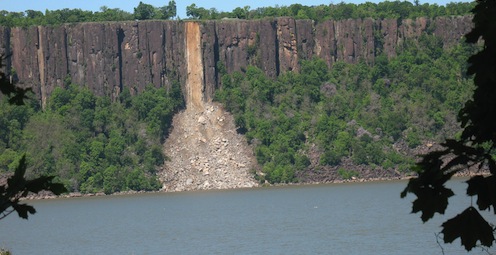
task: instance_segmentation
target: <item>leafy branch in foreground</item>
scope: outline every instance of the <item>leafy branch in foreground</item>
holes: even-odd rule
[[[21,218],[28,219],[28,214],[33,214],[37,211],[31,206],[26,204],[20,203],[20,199],[27,196],[30,193],[38,193],[43,190],[50,191],[56,195],[59,195],[67,191],[63,185],[59,183],[54,183],[53,180],[54,176],[44,176],[31,180],[26,180],[24,177],[26,170],[26,159],[24,155],[20,160],[18,166],[15,171],[15,173],[6,180],[6,185],[0,186],[0,219],[4,218],[13,212],[16,211]]]
[[[416,164],[419,176],[410,180],[400,197],[405,197],[409,192],[414,194],[418,197],[413,203],[412,213],[422,212],[421,219],[425,222],[432,218],[436,212],[443,215],[448,205],[448,198],[454,195],[452,190],[443,186],[456,173],[476,168],[479,174],[481,170],[490,170],[488,175],[478,175],[468,179],[467,196],[477,196],[477,206],[479,210],[488,210],[492,207],[496,214],[496,165],[494,150],[496,146],[496,122],[495,118],[496,108],[496,77],[493,72],[496,68],[496,36],[494,32],[496,28],[496,2],[491,0],[479,0],[473,11],[474,28],[466,36],[467,42],[475,44],[481,41],[484,43],[482,50],[472,56],[468,59],[469,67],[467,73],[474,76],[475,89],[472,100],[468,101],[458,115],[463,131],[459,140],[447,140],[442,144],[443,150],[434,151],[424,156],[420,162]],[[467,209],[453,218],[443,223],[441,232],[445,243],[450,243],[460,237],[461,243],[468,252],[479,244],[490,248],[495,243],[494,226],[485,220],[476,208],[470,205]]]
[[[33,92],[31,88],[19,88],[9,81],[4,73],[0,72],[0,90],[1,94],[3,94],[9,97],[9,103],[12,104],[18,105],[22,105],[24,104],[24,100],[28,98],[27,95],[29,92]],[[4,56],[0,56],[0,68],[3,66],[1,61],[4,59]]]
[[[37,211],[31,206],[26,204],[20,203],[20,199],[28,196],[30,192],[37,193],[43,190],[50,191],[57,195],[67,191],[65,187],[62,184],[53,182],[54,176],[43,176],[30,180],[26,180],[24,176],[26,172],[26,160],[25,155],[23,155],[13,175],[7,178],[5,183],[0,183],[0,220],[4,218],[13,212],[16,211],[21,218],[28,219],[28,214],[33,214]],[[26,89],[18,88],[7,79],[4,73],[0,72],[0,93],[9,97],[9,104],[23,105],[28,93],[32,90],[30,88]],[[0,59],[0,68],[2,67],[1,58]]]

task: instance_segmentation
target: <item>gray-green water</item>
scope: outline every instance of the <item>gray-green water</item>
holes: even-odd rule
[[[402,199],[398,196],[407,182],[381,182],[373,183],[298,186],[241,190],[155,194],[64,199],[31,202],[38,212],[27,221],[12,215],[0,222],[0,245],[16,254],[442,254],[441,249],[436,242],[435,233],[441,231],[438,227],[446,217],[436,216],[434,221],[422,224],[418,215],[409,214],[413,197]],[[470,198],[459,195],[450,200],[452,208],[446,212],[450,218],[470,204]],[[466,254],[457,239],[453,245],[443,245],[445,254]],[[460,180],[452,182],[452,186],[459,192],[466,186]],[[473,254],[487,254],[478,249]]]

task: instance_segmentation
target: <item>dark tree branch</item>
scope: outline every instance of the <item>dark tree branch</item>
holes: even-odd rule
[[[473,12],[474,28],[466,36],[467,42],[477,44],[483,42],[482,50],[468,59],[469,67],[467,73],[474,76],[475,89],[473,96],[459,112],[459,119],[463,130],[460,140],[449,139],[441,145],[446,149],[431,152],[423,156],[421,161],[415,165],[419,176],[411,179],[401,196],[405,197],[407,193],[413,193],[418,197],[413,203],[413,212],[423,212],[421,217],[424,222],[433,217],[436,212],[443,215],[448,203],[448,198],[454,194],[451,190],[444,187],[445,183],[456,173],[478,166],[479,171],[488,169],[490,174],[486,176],[478,175],[473,177],[468,181],[467,196],[477,196],[478,210],[485,210],[496,209],[496,164],[493,152],[496,146],[496,99],[496,79],[494,75],[496,68],[496,36],[494,32],[496,28],[496,0],[478,0]],[[477,246],[491,247],[495,242],[494,228],[481,216],[476,208],[471,206],[455,217],[443,223],[442,229],[444,243],[450,243],[459,237],[467,252]]]
[[[15,171],[15,173],[6,179],[6,183],[0,185],[0,220],[6,217],[16,210],[20,218],[28,219],[28,214],[33,214],[37,211],[32,206],[19,203],[20,199],[27,196],[31,193],[38,193],[43,190],[51,191],[55,196],[67,191],[62,184],[53,182],[54,176],[42,176],[28,181],[24,176],[27,168],[25,155],[19,160],[19,164]],[[24,100],[28,98],[26,95],[32,89],[22,89],[17,87],[8,79],[4,73],[0,72],[0,93],[9,97],[9,104],[22,105],[24,104]],[[3,57],[0,57],[0,69],[2,66],[2,62]]]

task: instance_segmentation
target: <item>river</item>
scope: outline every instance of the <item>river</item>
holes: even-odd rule
[[[436,215],[434,219],[422,225],[419,214],[410,214],[413,195],[400,200],[400,193],[406,185],[405,181],[291,186],[219,191],[142,194],[137,195],[93,197],[29,201],[39,211],[27,220],[20,219],[14,213],[0,222],[0,247],[8,249],[15,255],[22,254],[443,254],[434,234],[440,231],[439,225],[448,217],[452,217],[471,204],[469,198],[459,194],[450,200],[450,207],[447,211],[447,216]],[[458,239],[451,245],[442,244],[445,254],[466,254]],[[455,180],[449,185],[462,194],[465,186],[462,180]],[[471,254],[487,254],[477,247]]]

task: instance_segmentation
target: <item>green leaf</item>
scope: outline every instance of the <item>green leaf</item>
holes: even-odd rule
[[[467,191],[467,195],[472,196],[477,195],[477,204],[480,210],[484,210],[489,209],[491,205],[495,214],[496,212],[496,180],[495,176],[491,175],[492,176],[484,177],[479,175],[473,177],[467,181],[468,186]]]
[[[25,89],[18,88],[16,87],[15,89],[14,96],[12,96],[9,100],[9,104],[14,104],[20,106],[20,105],[24,105],[24,100],[29,99],[29,97],[25,95],[29,92],[33,92],[31,88]]]
[[[448,205],[448,198],[454,195],[453,191],[443,186],[439,187],[435,187],[423,186],[416,189],[414,193],[418,198],[413,202],[412,213],[422,212],[421,218],[423,222],[425,222],[432,218],[436,212],[444,215],[446,209]]]
[[[416,164],[415,167],[420,176],[410,179],[408,184],[401,194],[402,198],[406,197],[407,193],[413,193],[419,198],[414,202],[413,213],[423,211],[425,215],[421,216],[424,222],[431,218],[435,212],[443,213],[447,205],[447,199],[454,194],[450,189],[446,189],[444,185],[453,175],[456,171],[444,171],[441,167],[443,163],[442,157],[449,153],[448,149],[443,151],[433,151],[426,155],[424,155],[422,161]],[[440,202],[442,204],[436,205],[436,201]],[[438,209],[433,207],[438,206]]]
[[[56,195],[60,195],[62,193],[67,192],[67,190],[62,183],[53,183],[53,180],[55,176],[41,176],[41,177],[31,180],[27,181],[25,186],[28,191],[35,193],[37,193],[43,190],[45,190],[50,191]]]
[[[24,204],[19,204],[19,198],[26,197],[30,192],[37,193],[43,190],[50,191],[57,195],[67,191],[63,184],[59,183],[53,183],[54,176],[42,176],[32,180],[27,180],[23,177],[26,171],[26,162],[25,155],[23,155],[15,172],[12,176],[7,179],[7,189],[3,186],[0,187],[0,213],[2,213],[10,207],[11,207],[18,213],[19,217],[26,219],[28,218],[28,213],[33,215],[36,211],[32,206]]]
[[[443,168],[443,170],[448,171],[455,167],[456,166],[462,165],[466,165],[470,160],[470,158],[465,155],[460,155],[456,157],[448,162]]]
[[[442,232],[444,236],[444,243],[452,243],[455,239],[459,238],[461,239],[461,243],[467,251],[469,251],[476,246],[478,241],[485,246],[490,247],[495,239],[492,227],[489,224],[478,212],[474,207],[469,207],[460,214],[442,224],[443,229]]]
[[[26,171],[26,158],[24,154],[20,160],[19,159],[19,164],[16,169],[14,175],[7,179],[8,189],[12,190],[16,188],[22,189],[24,186],[25,181],[24,176],[24,175]]]
[[[35,208],[32,206],[25,204],[19,204],[15,203],[11,205],[18,214],[20,218],[28,219],[28,213],[33,214],[37,213],[36,212]]]
[[[496,173],[496,164],[495,160],[493,160],[491,155],[487,155],[489,156],[486,156],[486,160],[488,161],[488,166],[491,174],[495,175]]]

